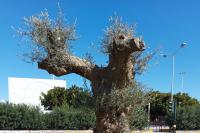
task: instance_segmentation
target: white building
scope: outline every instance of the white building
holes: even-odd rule
[[[2,99],[1,98],[0,103],[6,103],[6,101]]]
[[[9,77],[8,80],[9,101],[9,103],[20,104],[25,104],[30,105],[37,106],[41,107],[41,105],[39,97],[40,97],[42,92],[47,93],[47,91],[54,88],[55,87],[65,87],[66,89],[66,81],[64,80],[60,80],[42,79],[25,78],[21,78]]]

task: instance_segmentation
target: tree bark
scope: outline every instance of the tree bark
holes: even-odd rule
[[[134,75],[133,74],[133,65],[131,61],[131,54],[126,52],[114,55],[116,54],[113,53],[109,58],[110,62],[108,66],[105,68],[101,70],[101,71],[96,78],[96,80],[92,81],[92,86],[95,97],[101,96],[102,94],[106,94],[108,95],[111,91],[113,89],[123,89],[131,85],[133,82]],[[106,110],[102,109],[100,110],[96,110],[96,119],[97,117],[96,124],[96,128],[95,133],[130,133],[129,124],[127,117],[128,112],[124,110],[120,111],[117,112],[116,118],[113,118],[112,112],[112,108],[109,112]]]
[[[57,67],[54,66],[56,65],[52,65],[52,58],[49,57],[49,56],[43,60],[39,62],[38,63],[38,68],[41,69],[48,71],[49,74],[53,74],[57,76],[60,76],[72,73],[75,73],[81,76],[86,78],[91,81],[92,81],[94,77],[93,76],[95,69],[98,67],[85,60],[79,58],[75,56],[67,55],[69,54],[64,54],[63,57],[62,63],[58,63]]]
[[[106,112],[104,113],[100,112],[96,114],[96,130],[95,128],[94,133],[129,133],[131,132],[129,128],[129,123],[125,113],[124,112],[119,115],[117,119],[118,120],[113,121],[113,119],[108,112]]]

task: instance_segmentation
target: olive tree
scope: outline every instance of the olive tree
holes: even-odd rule
[[[135,36],[134,31],[134,27],[122,22],[121,18],[115,17],[110,19],[110,26],[106,30],[104,38],[102,41],[102,51],[108,56],[109,60],[107,66],[99,66],[88,60],[72,55],[70,48],[73,41],[77,39],[75,32],[75,25],[66,24],[62,12],[59,12],[57,19],[55,20],[50,19],[48,12],[44,10],[41,14],[24,19],[26,27],[18,30],[18,33],[32,41],[31,46],[32,50],[30,54],[26,54],[32,61],[37,63],[39,69],[46,70],[49,74],[53,74],[57,76],[60,76],[72,73],[77,74],[89,80],[91,84],[93,95],[97,102],[96,115],[96,126],[95,133],[130,133],[128,118],[129,114],[137,105],[144,104],[145,97],[142,97],[133,91],[137,86],[134,79],[136,73],[141,74],[146,69],[146,65],[153,55],[152,53],[142,57],[142,53],[145,49],[145,44],[143,40]],[[131,97],[132,102],[127,102],[126,96]],[[103,108],[109,104],[108,108]]]

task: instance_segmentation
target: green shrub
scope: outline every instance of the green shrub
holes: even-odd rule
[[[0,107],[0,129],[14,129],[20,126],[20,123],[22,115],[21,114],[18,110],[18,108],[13,106],[14,105],[5,104],[1,104]]]
[[[45,130],[50,129],[65,130],[69,130],[69,129],[73,130],[80,129],[78,130],[86,129],[90,129],[95,128],[95,124],[96,118],[94,111],[90,109],[86,108],[70,108],[67,106],[60,107],[54,108],[53,112],[47,113],[43,113],[36,107],[32,107],[25,105],[21,105],[7,104],[9,103],[4,104],[0,103],[0,129],[12,130],[16,129],[23,130]],[[146,112],[142,110],[138,110],[138,112],[133,113],[133,114],[130,118],[130,125],[132,129],[140,129],[144,128],[147,124],[147,119]]]
[[[55,107],[59,107],[65,105],[67,105],[67,90],[63,87],[54,87],[54,88],[48,91],[47,94],[43,93],[42,92],[40,98],[41,104],[42,105],[46,108],[44,109],[52,110],[54,106]]]
[[[43,116],[42,112],[39,111],[39,108],[35,107],[23,106],[21,108],[19,104],[18,106],[19,110],[18,110],[21,114],[21,119],[20,124],[18,128],[19,129],[31,129],[35,130],[40,129],[45,129],[45,123],[43,121]]]
[[[177,125],[177,129],[182,130],[193,130],[200,129],[200,105],[194,105],[196,106],[192,106],[178,107],[177,110],[177,117],[176,121]]]
[[[180,107],[182,106],[177,107],[176,114],[176,128],[179,130],[199,130],[200,128],[200,105],[194,105],[192,106],[186,106]],[[168,125],[172,125],[172,118],[171,114],[168,114],[166,121]]]
[[[3,104],[1,102],[0,107],[0,129],[6,129],[10,130],[15,129],[44,129],[45,127],[45,126],[42,119],[42,115],[43,115],[39,110],[39,109],[35,107],[31,107],[26,105],[19,105],[7,104],[9,103]]]
[[[73,108],[80,108],[85,107],[90,108],[94,108],[94,99],[91,92],[88,90],[84,90],[86,89],[82,88],[74,85],[68,89],[66,89],[63,87],[55,87],[47,92],[47,94],[43,93],[42,94],[40,97],[41,103],[45,108],[46,109],[51,110],[56,107],[67,106],[67,105]]]
[[[76,109],[64,107],[60,107],[62,108],[56,108],[49,114],[45,114],[46,116],[46,120],[48,127],[46,128],[51,129],[85,129],[94,128],[95,126],[95,122],[96,120],[94,111],[87,109]]]
[[[7,104],[0,104],[0,129],[15,130],[13,129],[30,130],[34,130],[41,129],[39,130],[52,129],[60,129],[58,130],[67,129],[85,129],[94,128],[95,126],[95,115],[94,111],[87,109],[75,109],[66,107],[56,108],[50,113],[45,114],[39,111],[40,110],[36,107],[32,107],[24,105],[16,105],[5,103]]]
[[[148,126],[149,122],[148,124],[148,115],[146,111],[142,108],[141,109],[135,110],[136,111],[132,113],[130,117],[130,126],[132,130],[136,130],[139,129],[139,130],[143,129]]]

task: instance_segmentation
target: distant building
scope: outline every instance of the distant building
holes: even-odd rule
[[[66,89],[66,81],[64,80],[39,79],[29,78],[21,78],[9,77],[8,80],[9,101],[9,103],[20,104],[25,104],[34,106],[38,106],[43,109],[43,108],[41,105],[39,97],[40,97],[42,92],[47,93],[47,91],[54,88],[55,87],[65,87]]]
[[[0,103],[6,103],[6,101],[2,99],[1,98]]]

